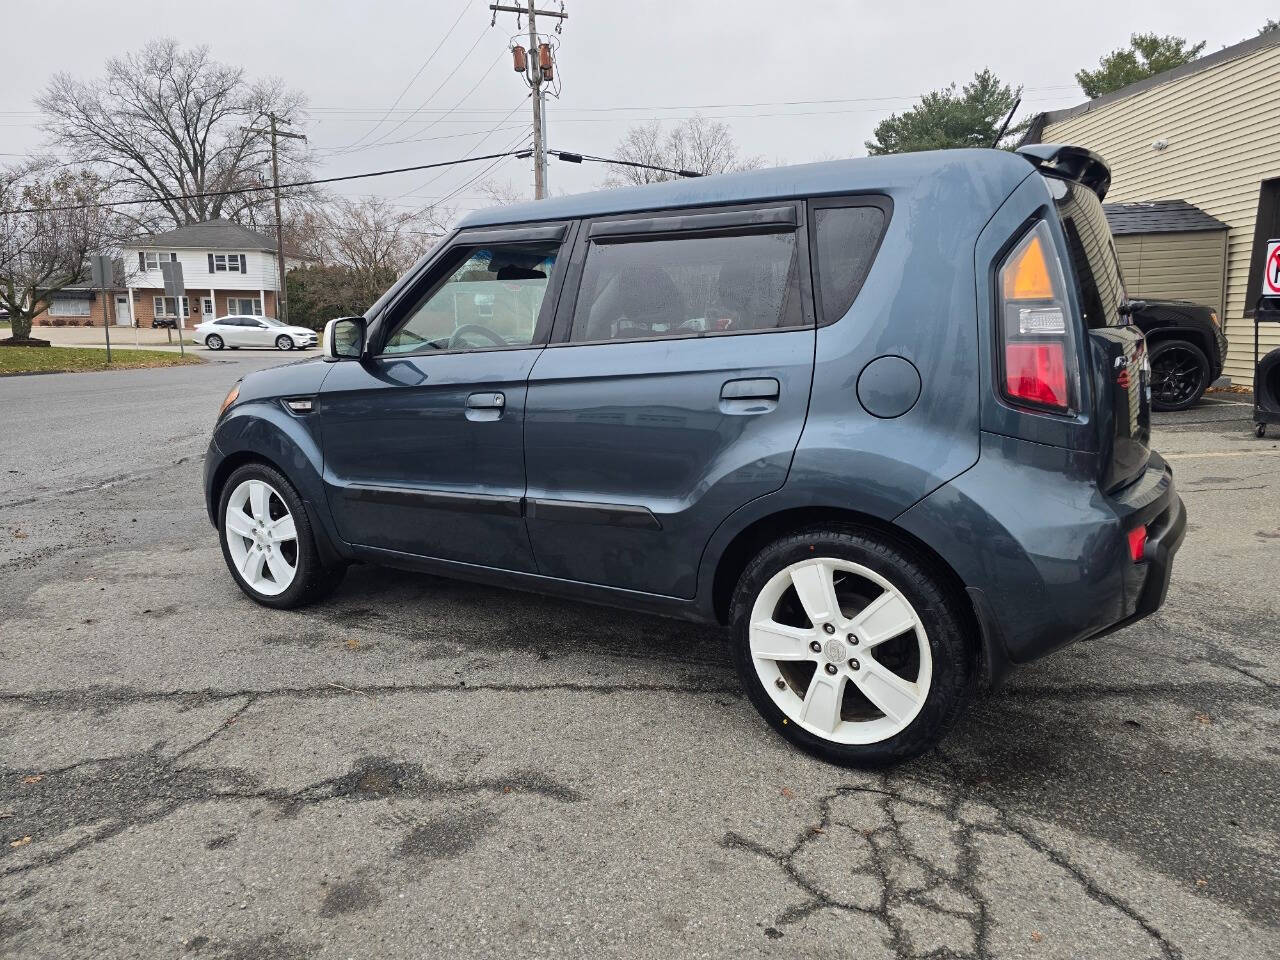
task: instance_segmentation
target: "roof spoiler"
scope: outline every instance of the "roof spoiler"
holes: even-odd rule
[[[1094,191],[1100,199],[1105,198],[1111,179],[1111,173],[1107,164],[1100,156],[1085,148],[1071,145],[1045,144],[1032,144],[1017,148],[1017,152],[1034,165],[1040,173],[1078,182]]]

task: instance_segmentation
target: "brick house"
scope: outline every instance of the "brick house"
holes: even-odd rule
[[[277,316],[278,274],[274,239],[222,218],[136,239],[122,246],[126,285],[109,293],[112,321],[115,326],[150,326],[156,317],[176,318],[185,329],[207,319],[232,314]],[[102,325],[106,311],[99,292],[83,284],[63,289],[54,296],[47,311],[35,319],[41,325]],[[182,298],[165,297],[159,263],[170,260],[182,263],[187,295]],[[299,265],[298,259],[286,258],[286,269]]]

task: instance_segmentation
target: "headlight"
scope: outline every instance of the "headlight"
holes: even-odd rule
[[[218,416],[221,417],[230,406],[235,402],[238,397],[239,391],[239,386],[237,382],[229,392],[221,405]]]

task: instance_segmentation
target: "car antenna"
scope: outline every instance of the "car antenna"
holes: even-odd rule
[[[1005,135],[1013,116],[1020,104],[1021,100],[1020,94],[1015,100],[1000,129],[999,133],[995,137],[991,145],[993,149],[997,147]]]

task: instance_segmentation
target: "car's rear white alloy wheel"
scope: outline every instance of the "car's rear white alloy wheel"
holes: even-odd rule
[[[223,528],[231,559],[240,575],[253,590],[267,596],[278,595],[287,589],[297,575],[298,555],[297,531],[295,521],[279,492],[263,480],[249,479],[240,483],[232,492],[227,502]]]
[[[902,732],[918,716],[929,694],[933,663],[928,638],[920,617],[905,595],[884,577],[862,565],[843,559],[827,557],[810,559],[789,565],[768,580],[755,599],[749,623],[749,649],[755,669],[766,691],[788,720],[815,736],[837,744],[873,744]]]

